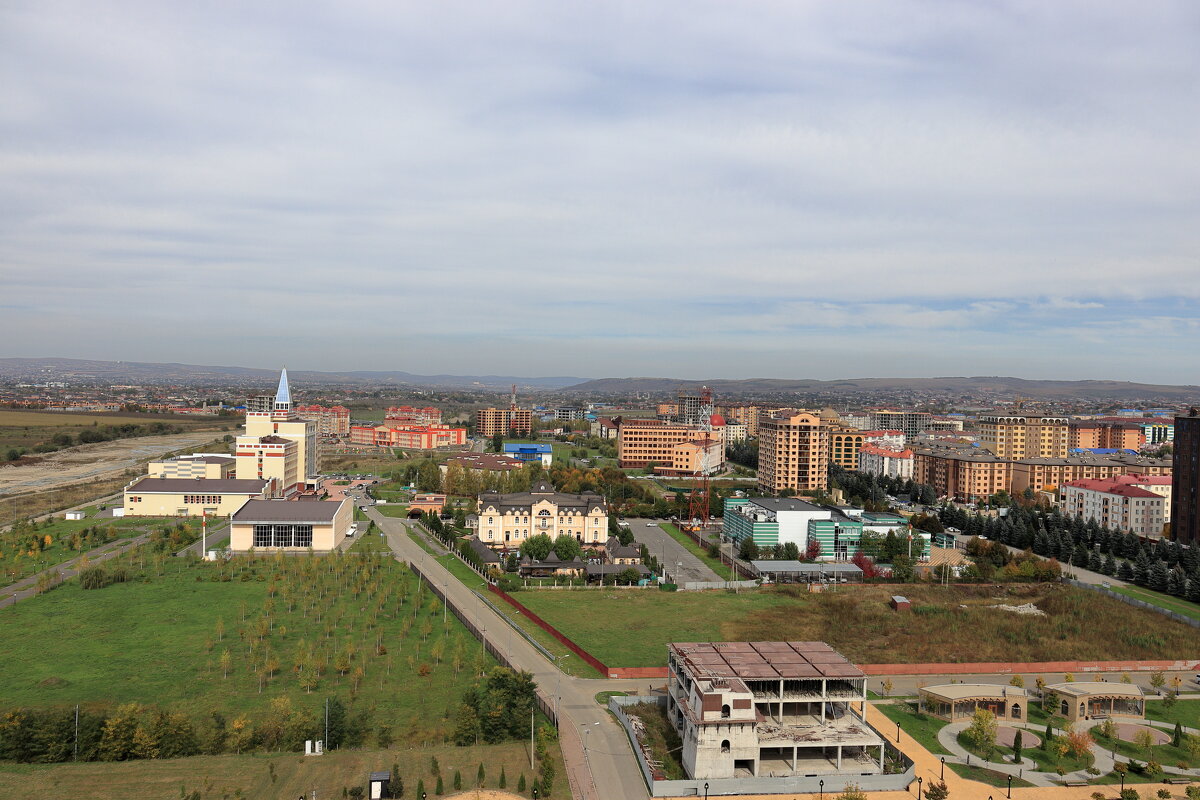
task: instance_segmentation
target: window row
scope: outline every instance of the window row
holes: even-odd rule
[[[312,532],[312,524],[279,524],[273,525],[263,524],[254,526],[253,543],[254,548],[311,547],[313,539]]]

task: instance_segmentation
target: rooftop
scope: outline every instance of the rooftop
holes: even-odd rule
[[[778,498],[757,497],[748,499],[750,503],[765,509],[778,512],[785,511],[828,512],[823,507],[807,501],[796,498]]]
[[[331,501],[299,502],[281,500],[249,500],[232,517],[233,523],[300,523],[327,524],[332,522],[342,505],[348,501],[337,502]]]
[[[202,493],[207,494],[250,494],[263,493],[269,481],[260,479],[215,479],[193,478],[159,478],[143,477],[126,489],[126,491],[147,494],[153,493],[182,494]]]
[[[1024,697],[1028,694],[1024,688],[1005,684],[957,683],[922,687],[921,691],[929,693],[948,700],[961,700],[979,698],[1001,698]]]
[[[1143,691],[1137,685],[1130,683],[1099,681],[1083,681],[1079,682],[1067,682],[1048,685],[1045,689],[1070,696],[1097,695],[1131,697],[1143,698]]]
[[[864,673],[824,642],[718,642],[714,643],[672,643],[667,646],[678,662],[696,679],[725,677],[752,680],[809,679],[833,678],[844,679],[860,679],[865,677]]]
[[[792,560],[759,560],[750,562],[758,572],[777,573],[818,574],[836,574],[861,575],[862,571],[859,567],[851,563],[835,562],[825,562],[809,563]]]

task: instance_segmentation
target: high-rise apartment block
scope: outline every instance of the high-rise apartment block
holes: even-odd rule
[[[1200,545],[1200,413],[1194,406],[1186,416],[1176,416],[1174,426],[1174,445],[1171,523],[1173,541],[1192,546]]]
[[[799,490],[828,489],[828,464],[830,451],[829,432],[817,412],[789,410],[759,421],[759,460],[758,485],[761,491],[776,494],[785,489]]]
[[[869,411],[870,429],[900,430],[908,441],[916,439],[921,432],[931,427],[932,421],[932,413],[924,412],[882,409]]]
[[[1063,417],[1053,417],[1037,415],[1014,414],[1010,415],[989,415],[980,417],[980,444],[999,458],[1013,459],[1032,458],[1059,458],[1067,456],[1069,421]]]
[[[519,435],[529,435],[532,429],[532,410],[511,407],[509,408],[492,408],[482,409],[476,412],[476,435],[487,438],[497,435],[505,436],[515,433]]]
[[[1141,425],[1131,420],[1071,420],[1068,427],[1068,449],[1128,449],[1137,450],[1145,443],[1146,438]]]

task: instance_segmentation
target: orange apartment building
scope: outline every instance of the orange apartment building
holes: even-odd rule
[[[913,477],[916,482],[932,486],[938,497],[947,497],[966,502],[984,499],[1003,490],[1008,490],[1011,478],[1011,462],[996,456],[989,451],[977,447],[935,444],[913,449]]]
[[[830,458],[830,434],[818,413],[808,411],[786,410],[768,418],[759,418],[759,457],[758,486],[761,491],[777,495],[782,489],[807,490],[828,488],[828,462]]]
[[[324,407],[319,405],[297,406],[293,412],[299,419],[312,421],[316,423],[316,432],[321,435],[347,436],[350,431],[350,410],[342,406]]]
[[[857,470],[859,466],[859,455],[866,440],[864,436],[864,432],[844,425],[840,423],[835,423],[829,426],[830,450],[830,460],[847,470]]]
[[[506,436],[513,432],[520,435],[529,435],[532,430],[532,410],[517,408],[513,406],[508,408],[490,408],[478,410],[476,414],[476,435],[480,437],[489,438],[497,435]]]
[[[1147,441],[1141,425],[1127,421],[1089,420],[1071,420],[1068,429],[1068,449],[1079,449],[1104,448],[1137,450]]]
[[[417,425],[438,425],[442,423],[442,413],[440,409],[433,407],[418,408],[410,406],[388,407],[385,417],[385,421],[394,421]]]
[[[1118,454],[1107,456],[1085,453],[1073,453],[1067,457],[1054,459],[1023,459],[1013,463],[1010,494],[1023,493],[1027,487],[1036,491],[1053,491],[1064,483],[1083,480],[1107,480],[1121,475],[1134,474],[1153,476],[1172,475],[1172,463],[1170,459],[1157,459],[1127,454]]]
[[[1061,417],[1052,417],[1037,415],[1014,414],[1010,415],[990,415],[980,417],[980,444],[1000,458],[1011,459],[1036,458],[1061,458],[1068,454],[1068,419]]]
[[[775,414],[787,411],[790,409],[764,406],[756,404],[743,404],[739,405],[718,405],[715,410],[724,417],[729,423],[745,425],[747,436],[757,438],[760,420],[769,418]]]
[[[712,431],[704,431],[698,426],[653,419],[623,419],[618,430],[618,463],[621,468],[644,468],[653,463],[660,474],[682,475],[713,474],[724,470],[724,441],[722,427],[714,424]]]
[[[391,421],[387,421],[375,426],[352,426],[350,434],[350,440],[352,444],[431,450],[443,447],[456,447],[466,445],[467,436],[465,428],[453,428],[447,425],[416,425]]]

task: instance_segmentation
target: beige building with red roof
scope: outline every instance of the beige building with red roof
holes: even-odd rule
[[[1168,516],[1169,500],[1162,495],[1117,479],[1099,480],[1083,480],[1066,482],[1060,486],[1060,507],[1064,514],[1085,520],[1095,520],[1099,525],[1144,536],[1161,536]]]

